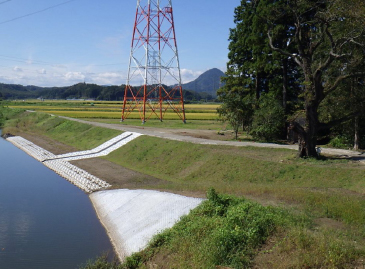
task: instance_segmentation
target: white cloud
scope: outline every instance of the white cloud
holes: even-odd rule
[[[23,69],[17,66],[16,65],[13,69],[14,71],[19,72],[23,72]]]
[[[80,72],[67,72],[64,76],[66,80],[71,81],[81,81],[85,80],[85,78],[86,76]]]
[[[194,80],[204,72],[202,71],[195,71],[187,69],[181,69],[182,83],[184,84],[190,82]]]
[[[33,85],[46,87],[61,86],[69,86],[80,82],[93,83],[100,85],[121,85],[126,83],[127,73],[127,68],[119,71],[115,70],[109,70],[111,71],[103,70],[105,67],[91,66],[85,66],[81,67],[76,65],[69,64],[61,66],[54,66],[45,68],[41,67],[30,67],[17,66],[9,68],[1,68],[2,70],[0,80],[1,82],[8,83],[26,85]],[[186,83],[195,79],[204,72],[200,71],[196,71],[188,69],[181,69],[182,83]],[[143,78],[137,74],[136,79],[131,81],[131,85],[139,85],[143,84]],[[176,81],[167,76],[163,84],[171,85],[176,84]]]
[[[98,73],[90,75],[90,78],[91,82],[101,85],[119,85],[125,83],[125,82],[121,73],[111,72],[105,72],[103,73]]]

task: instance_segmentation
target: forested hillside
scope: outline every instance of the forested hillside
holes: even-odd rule
[[[99,100],[118,101],[122,101],[124,96],[125,85],[115,86],[102,86],[94,84],[80,83],[66,87],[48,87],[26,86],[10,84],[0,84],[0,95],[5,99],[34,99],[38,98],[49,99],[90,99]],[[206,93],[200,93],[188,90],[183,91],[185,101],[196,101],[205,100],[212,101],[214,100],[213,96]]]
[[[113,86],[102,86],[94,84],[80,83],[71,86],[63,87],[48,87],[28,86],[9,84],[4,84],[0,83],[0,94],[6,99],[22,99],[33,98],[56,99],[89,99],[102,100],[119,101],[123,100],[124,95],[125,85]],[[213,101],[216,97],[217,90],[221,85],[220,80],[224,75],[224,73],[218,69],[214,68],[205,72],[192,82],[182,85],[184,92],[184,99],[188,101],[199,101],[203,100],[208,101]]]

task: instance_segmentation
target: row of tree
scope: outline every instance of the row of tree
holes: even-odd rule
[[[74,85],[65,87],[48,87],[26,86],[11,84],[0,84],[0,92],[4,97],[6,99],[21,99],[32,98],[55,99],[90,99],[99,100],[118,101],[122,101],[124,97],[125,85],[115,86],[102,86],[95,84],[79,83]],[[212,95],[202,92],[197,92],[188,90],[184,90],[183,93],[185,101],[214,101],[215,99]],[[136,92],[140,87],[136,87]]]
[[[220,115],[231,122],[236,131],[242,126],[258,138],[270,140],[295,132],[299,139],[299,156],[317,157],[316,147],[318,140],[328,137],[342,137],[344,141],[352,136],[355,149],[365,142],[365,85],[365,2],[361,0],[243,0],[235,10],[234,20],[236,27],[230,30],[229,60],[225,80],[225,86],[218,91],[218,99],[224,103],[219,110]]]

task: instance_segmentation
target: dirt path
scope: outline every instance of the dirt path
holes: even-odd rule
[[[149,127],[135,127],[118,124],[112,124],[95,122],[60,116],[62,118],[87,124],[100,127],[124,131],[135,132],[150,136],[173,140],[193,143],[198,144],[220,145],[246,147],[247,146],[271,148],[278,148],[294,150],[298,149],[298,145],[286,145],[270,143],[243,142],[235,141],[227,141],[217,140],[216,137],[215,131],[209,130],[174,129],[165,129]],[[359,161],[365,164],[365,154],[360,152],[349,150],[326,148],[321,148],[321,153],[325,155],[330,155],[342,158],[351,158]]]

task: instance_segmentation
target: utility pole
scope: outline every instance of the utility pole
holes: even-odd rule
[[[125,89],[121,122],[123,121],[134,111],[138,111],[143,124],[152,117],[158,118],[162,122],[166,112],[175,112],[182,121],[186,123],[180,68],[175,30],[172,4],[172,0],[137,0],[137,6],[130,55],[127,81]],[[170,88],[165,85],[175,85]]]

